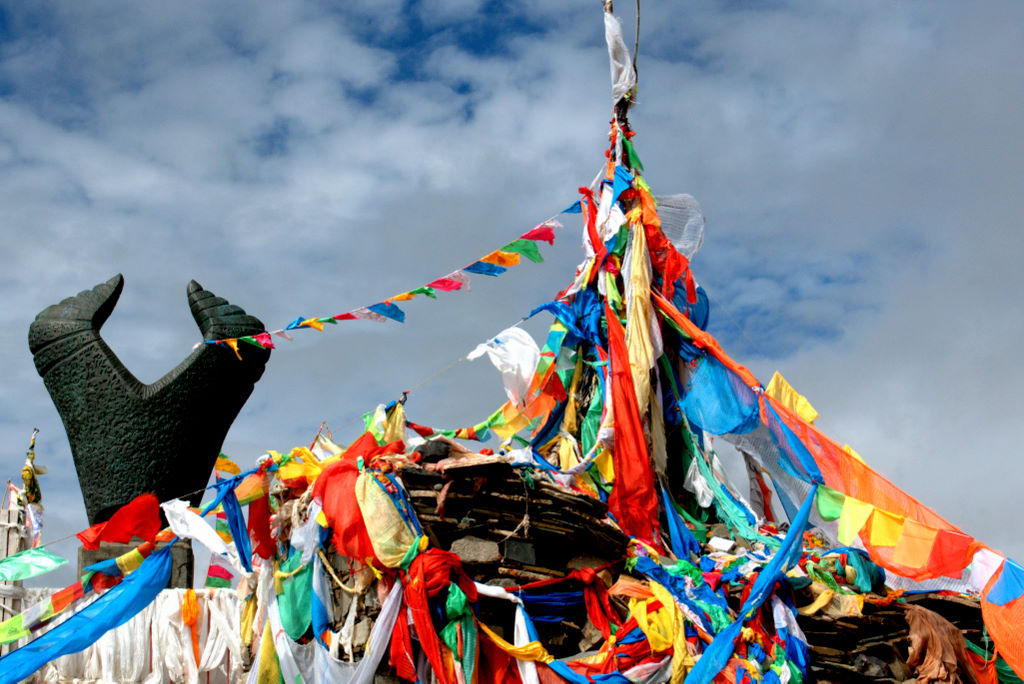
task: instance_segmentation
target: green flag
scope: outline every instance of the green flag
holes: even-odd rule
[[[0,581],[14,582],[41,575],[56,569],[66,563],[66,560],[43,548],[32,548],[7,557],[0,559]]]
[[[642,172],[644,168],[632,144],[627,138],[623,137],[622,140],[622,147],[629,165],[634,170]]]
[[[824,521],[832,521],[840,519],[846,496],[843,493],[822,485],[817,489],[816,502],[819,514]]]
[[[541,263],[544,261],[536,242],[532,240],[523,239],[519,239],[502,247],[502,251],[515,252],[520,254],[530,260],[536,263]]]

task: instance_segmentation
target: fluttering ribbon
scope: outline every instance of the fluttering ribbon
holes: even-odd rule
[[[272,336],[292,340],[289,331],[306,328],[323,332],[325,324],[336,324],[340,321],[367,319],[382,322],[390,320],[403,323],[405,319],[405,313],[395,302],[409,301],[420,295],[436,299],[438,291],[452,292],[464,289],[470,291],[469,274],[498,277],[511,267],[519,264],[523,257],[535,263],[542,263],[544,259],[537,243],[544,242],[553,245],[555,237],[555,229],[561,229],[563,225],[554,218],[550,218],[524,233],[511,242],[461,268],[434,279],[422,286],[406,291],[372,304],[359,307],[342,313],[319,317],[297,317],[283,328],[240,337],[209,340],[195,344],[209,344],[227,347],[241,360],[240,343],[267,349],[275,349]]]

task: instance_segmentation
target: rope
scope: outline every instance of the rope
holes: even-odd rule
[[[749,343],[754,350],[764,358],[770,358],[761,348],[758,344],[747,335],[744,329],[740,324],[725,307],[722,303],[713,296],[709,290],[705,287],[705,291],[716,307],[724,313],[737,329],[743,339]]]
[[[640,0],[636,0],[635,4],[636,8],[635,37],[633,60],[634,77],[638,83],[638,77],[637,60],[639,40],[640,20]]]
[[[405,394],[411,393],[412,391],[416,390],[450,370],[461,363],[467,360],[467,356],[462,356],[418,383],[405,392]]]
[[[506,534],[503,538],[499,540],[499,543],[506,541],[510,538],[519,534],[521,529],[525,535],[529,533],[530,524],[529,509],[529,488],[524,477],[522,481],[524,489],[524,514],[522,519],[513,530]]]
[[[351,595],[359,595],[362,593],[356,589],[350,588],[346,586],[336,573],[327,557],[321,549],[317,549],[317,553],[321,560],[324,568],[339,588]]]

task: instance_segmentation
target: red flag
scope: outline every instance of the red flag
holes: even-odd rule
[[[555,239],[555,235],[553,230],[550,226],[542,224],[523,234],[520,238],[536,241],[545,241],[552,245],[553,245]]]
[[[657,525],[657,497],[654,487],[654,481],[633,383],[624,330],[616,315],[606,303],[605,308],[608,331],[615,438],[613,452],[615,476],[613,489],[609,497],[609,510],[626,533],[658,546]]]
[[[161,528],[159,501],[155,494],[147,493],[138,496],[129,503],[117,510],[109,520],[89,527],[76,535],[86,549],[97,550],[101,542],[129,543],[135,536],[152,543]]]
[[[332,530],[334,543],[339,553],[368,565],[375,564],[380,565],[377,559],[355,496],[355,483],[359,473],[355,459],[345,458],[327,467],[318,477],[314,484],[313,496],[321,502],[322,510]]]
[[[273,557],[275,550],[275,545],[270,526],[270,512],[269,495],[265,495],[254,500],[249,504],[248,531],[250,537],[254,543],[253,550],[260,558],[267,559]]]
[[[604,261],[607,255],[607,248],[600,238],[596,225],[597,216],[598,212],[593,193],[589,188],[580,187],[578,191],[582,194],[581,207],[584,211],[586,229],[592,248],[595,253],[594,260],[595,265],[590,274],[591,283],[595,279],[600,266]]]
[[[936,576],[944,576],[959,579],[964,569],[971,561],[975,552],[980,544],[971,537],[958,531],[943,529],[939,528],[937,533],[930,554],[926,568]]]
[[[434,429],[429,427],[417,424],[410,421],[406,421],[406,426],[414,431],[422,437],[427,438],[431,437],[434,433]]]
[[[458,290],[462,287],[462,283],[447,277],[437,279],[427,284],[427,287],[429,287],[447,292]]]

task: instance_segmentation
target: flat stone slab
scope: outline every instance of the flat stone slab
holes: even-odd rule
[[[465,563],[499,563],[502,558],[499,547],[496,542],[472,536],[467,536],[456,540],[452,544],[450,551],[458,556]]]
[[[189,588],[193,587],[194,569],[194,558],[190,544],[183,542],[177,542],[171,550],[172,566],[171,575],[167,588]],[[136,543],[126,544],[106,542],[101,542],[99,549],[89,550],[79,546],[78,553],[78,576],[84,575],[84,568],[93,564],[112,559],[129,552],[138,547],[142,540],[138,540]],[[167,542],[157,543],[155,551],[165,547]]]

